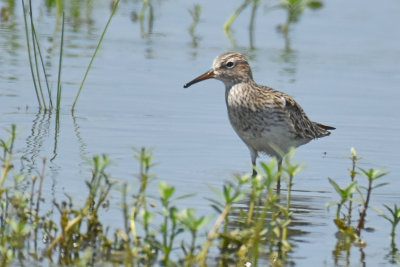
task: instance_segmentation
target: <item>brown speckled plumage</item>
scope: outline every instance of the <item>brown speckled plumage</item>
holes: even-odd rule
[[[333,127],[324,125],[310,120],[300,106],[289,95],[266,86],[258,85],[253,79],[251,69],[246,59],[242,54],[234,52],[230,52],[220,55],[215,59],[211,70],[184,85],[185,88],[197,82],[210,78],[214,78],[224,82],[226,90],[225,96],[228,114],[232,126],[236,132],[248,147],[251,154],[252,164],[255,165],[258,152],[263,152],[276,157],[281,160],[283,154],[287,152],[290,147],[297,147],[317,138],[326,136],[330,134],[329,130],[336,129]]]

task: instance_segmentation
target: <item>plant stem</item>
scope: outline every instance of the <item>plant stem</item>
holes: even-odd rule
[[[258,8],[258,6],[259,0],[253,0],[253,4],[251,12],[250,21],[249,30],[249,34],[250,48],[253,49],[254,49],[254,25],[256,12]]]
[[[57,113],[59,112],[61,103],[61,91],[62,93],[61,86],[61,77],[62,63],[63,53],[64,35],[64,13],[63,11],[62,17],[62,21],[61,40],[60,48],[59,63],[58,73],[57,88],[57,100],[56,107]]]
[[[49,100],[49,109],[52,109],[53,106],[51,93],[49,84],[46,71],[45,66],[42,55],[40,47],[35,28],[34,27],[32,28],[33,36],[34,40],[36,41],[36,45],[38,50],[39,57],[41,62],[42,69],[46,84]],[[39,81],[40,83],[40,78]]]
[[[12,123],[11,129],[9,143],[10,141],[8,148],[5,148],[3,161],[2,165],[2,169],[0,183],[0,200],[2,199],[3,187],[5,180],[6,177],[8,173],[12,168],[13,167],[12,162],[13,148],[16,135],[16,125]]]
[[[22,0],[22,4],[23,10],[24,20],[26,37],[27,45],[28,55],[30,66],[31,73],[34,85],[36,96],[38,103],[40,108],[42,108],[42,104],[40,99],[39,94],[36,78],[34,73],[34,69],[32,59],[30,43],[27,20],[26,17],[26,12],[24,0]]]
[[[192,239],[190,249],[190,256],[193,257],[195,249],[195,245],[197,233],[197,230],[195,229],[191,231],[192,235]]]
[[[287,186],[288,186],[287,191],[287,195],[286,208],[288,211],[288,212],[290,211],[291,197],[291,191],[293,183],[292,180],[293,182],[293,175],[294,174],[290,173],[289,182]]]
[[[80,95],[82,89],[85,82],[90,69],[99,49],[104,37],[106,32],[113,17],[117,9],[120,0],[117,0],[114,5],[110,16],[108,20],[101,36],[97,45],[94,53],[91,59],[84,76],[77,94],[73,103],[71,111],[74,112],[76,104]]]
[[[249,209],[246,223],[247,223],[248,226],[250,224],[252,220],[255,203],[255,198],[257,187],[257,182],[255,181],[256,177],[257,176],[252,176],[252,187],[251,191],[250,200]]]
[[[355,172],[357,157],[358,156],[352,155],[351,160],[352,158],[352,168],[350,173],[351,181],[352,182],[354,181],[356,174],[356,170]],[[347,218],[348,220],[348,225],[351,225],[352,209],[352,200],[353,194],[350,195],[350,196],[348,212]]]
[[[367,214],[366,213],[368,208],[370,197],[372,190],[372,179],[369,179],[367,193],[366,199],[364,203],[364,207],[360,215],[360,217],[358,225],[356,231],[357,235],[360,236],[360,233],[363,228],[364,228],[365,220]]]
[[[226,204],[225,208],[218,218],[217,218],[216,222],[213,227],[209,232],[207,241],[203,249],[198,255],[198,260],[200,264],[200,266],[205,267],[206,267],[206,259],[208,251],[214,239],[218,229],[221,223],[224,221],[228,214],[231,208],[231,204]]]
[[[340,203],[336,204],[338,205],[336,215],[336,219],[340,219],[340,212],[342,204]]]
[[[245,0],[242,5],[239,6],[235,11],[228,19],[223,26],[223,28],[225,32],[229,32],[230,31],[230,27],[233,22],[242,11],[250,4],[251,0]]]
[[[144,14],[147,8],[150,4],[150,0],[144,0],[143,3],[141,10],[139,14],[139,18],[141,33],[142,37],[144,37],[146,36],[144,26]],[[150,20],[152,19],[151,14],[149,14],[149,27],[150,25]],[[150,7],[150,9],[149,13],[152,12]],[[150,29],[149,30],[150,32]]]
[[[291,173],[288,175],[290,176],[289,179],[287,191],[286,207],[286,211],[285,216],[286,214],[286,220],[289,220],[290,218],[290,211],[291,195],[291,191],[293,183],[293,174]],[[282,240],[284,241],[287,239],[288,227],[284,227],[282,231]]]
[[[39,87],[40,96],[42,100],[43,105],[45,109],[46,111],[47,109],[47,107],[42,88],[40,76],[39,66],[37,56],[37,48],[38,42],[36,34],[35,27],[33,21],[33,16],[32,5],[31,0],[29,0],[30,21],[31,25],[32,44],[33,48],[33,52],[35,63],[35,65],[36,75]]]

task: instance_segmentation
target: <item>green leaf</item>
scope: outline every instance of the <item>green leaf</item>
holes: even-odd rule
[[[328,208],[334,205],[340,204],[339,203],[335,201],[332,201],[327,203],[324,205]]]
[[[333,179],[329,178],[328,179],[330,183],[338,193],[341,197],[343,195],[343,191],[339,186]]]
[[[245,197],[245,194],[243,193],[239,193],[237,194],[231,199],[231,203],[240,201],[241,200]]]
[[[260,166],[261,166],[265,173],[266,174],[270,177],[276,175],[277,171],[277,160],[275,157],[271,159],[267,164],[263,162],[260,162]]]
[[[175,190],[175,187],[173,186],[169,186],[166,182],[162,181],[161,181],[158,186],[158,188],[160,195],[163,200],[167,200],[171,197]]]
[[[214,199],[208,198],[204,198],[211,202],[215,205],[222,208],[224,207],[224,204],[221,203]]]
[[[230,202],[230,194],[232,187],[231,185],[223,185],[223,194],[225,202]]]
[[[175,201],[176,200],[181,200],[182,199],[191,197],[197,195],[194,193],[188,193],[190,194],[185,194],[175,198],[176,199],[172,199]]]
[[[243,184],[247,183],[250,179],[251,178],[251,174],[246,174],[242,176],[238,175],[235,175],[235,177],[237,181],[239,184]]]
[[[359,168],[359,169],[363,175],[364,176],[368,179],[373,181],[383,177],[384,176],[388,174],[388,172],[383,172],[383,170],[382,169],[378,169],[376,170],[371,168],[368,170],[364,170],[366,169]]]
[[[211,185],[207,185],[216,195],[220,197],[221,200],[224,200],[224,196],[218,189]]]
[[[211,207],[219,213],[222,213],[222,209],[220,209],[217,205],[213,205],[212,203]]]
[[[354,181],[347,185],[346,187],[342,188],[332,179],[330,178],[328,178],[331,184],[341,197],[341,202],[343,202],[347,201],[358,187],[357,182],[358,181]]]
[[[346,194],[346,198],[350,197],[354,192],[357,188],[358,187],[357,182],[358,181],[354,181],[352,182],[345,188],[344,189],[344,190]]]
[[[373,186],[372,189],[375,189],[380,187],[383,186],[390,184],[390,182],[383,182],[385,183],[381,183]]]

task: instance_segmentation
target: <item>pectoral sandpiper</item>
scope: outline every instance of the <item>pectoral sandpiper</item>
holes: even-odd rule
[[[330,135],[329,130],[334,130],[334,127],[311,121],[300,106],[293,98],[286,94],[269,87],[257,84],[253,79],[252,72],[248,62],[242,54],[234,52],[229,52],[216,57],[210,70],[189,82],[184,85],[184,89],[203,80],[214,78],[223,82],[226,88],[225,97],[229,119],[233,128],[250,150],[252,166],[256,166],[256,159],[259,152],[264,152],[269,155],[277,157],[279,164],[279,169],[282,162],[282,156],[288,151],[290,147],[296,147],[305,144],[314,139]],[[253,167],[253,175],[257,174]]]

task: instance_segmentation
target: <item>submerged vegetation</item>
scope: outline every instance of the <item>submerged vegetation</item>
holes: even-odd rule
[[[45,166],[47,161],[43,158],[43,167],[39,174],[32,177],[23,173],[12,173],[14,162],[14,145],[16,138],[16,128],[14,124],[9,132],[9,138],[1,140],[2,155],[1,159],[2,167],[0,189],[0,259],[2,266],[14,263],[34,260],[44,263],[56,262],[62,265],[93,265],[106,262],[128,266],[152,266],[160,264],[164,266],[231,266],[258,266],[259,260],[266,259],[274,266],[286,265],[289,261],[288,253],[294,249],[290,236],[293,213],[291,199],[295,176],[302,169],[301,165],[292,163],[293,150],[284,158],[281,174],[277,170],[277,162],[274,158],[267,163],[261,163],[257,176],[246,175],[235,176],[234,180],[224,183],[221,190],[210,185],[217,198],[206,198],[216,212],[211,215],[197,215],[194,207],[182,207],[182,199],[191,198],[193,194],[178,195],[175,187],[163,181],[157,183],[158,197],[152,197],[147,194],[155,179],[151,171],[154,164],[151,151],[143,148],[137,151],[135,157],[139,163],[138,183],[121,184],[106,171],[111,161],[106,155],[93,156],[89,163],[92,173],[86,183],[87,193],[81,204],[75,203],[72,196],[66,193],[66,200],[50,199],[43,197],[43,184],[46,180]],[[331,179],[330,181],[342,199],[335,203],[338,208],[334,222],[346,237],[338,237],[341,243],[344,239],[359,246],[367,245],[360,238],[373,189],[386,184],[373,182],[387,174],[378,170],[359,170],[368,180],[365,194],[355,180],[356,175],[355,170],[358,158],[352,149],[353,168],[350,173],[353,180],[348,187],[341,188]],[[110,201],[113,192],[120,192],[120,219],[110,226],[105,224],[106,212],[114,212],[110,210]],[[348,224],[352,209],[344,210],[356,198],[352,196],[356,191],[360,194],[359,205],[352,208],[359,210],[360,218],[357,227]],[[400,219],[399,210],[396,205],[393,209],[386,207],[393,216],[384,215],[392,224],[392,245],[395,251],[394,239],[396,226]],[[279,176],[287,183],[285,193],[278,193],[275,189]],[[30,187],[30,191],[21,189]]]

